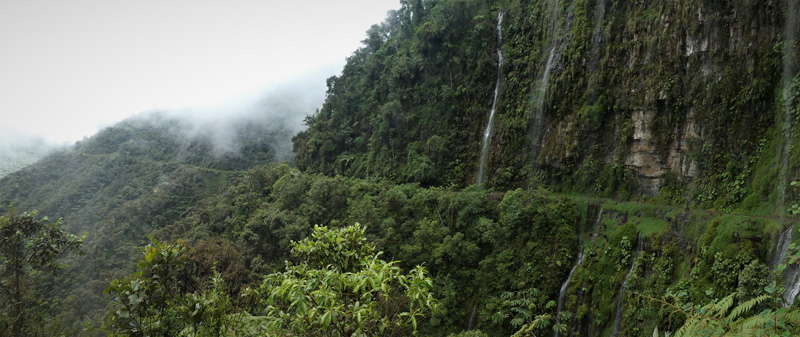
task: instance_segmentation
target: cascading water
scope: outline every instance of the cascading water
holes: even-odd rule
[[[783,295],[783,303],[784,307],[791,307],[800,292],[800,269],[795,265],[786,268],[786,279],[788,283]]]
[[[601,44],[603,36],[603,32],[602,25],[605,13],[605,0],[597,0],[595,7],[595,15],[594,20],[593,35],[592,37],[593,49]],[[593,50],[593,54],[597,53]]]
[[[549,80],[549,76],[552,69],[555,55],[556,48],[554,45],[550,50],[541,81],[540,82],[540,86],[536,98],[536,106],[539,111],[543,110],[544,99],[547,92],[547,88]]]
[[[542,140],[544,123],[544,106],[548,91],[549,77],[558,57],[562,43],[561,38],[561,30],[567,27],[560,26],[560,10],[561,12],[560,0],[553,0],[550,27],[550,34],[551,40],[548,55],[539,85],[532,98],[533,106],[531,117],[532,122],[529,131],[533,156],[537,157],[542,144]]]
[[[585,255],[583,251],[583,243],[581,239],[579,251],[578,258],[575,264],[570,271],[567,278],[561,287],[557,304],[557,313],[560,313],[565,303],[566,292],[570,281],[573,275],[576,270],[582,263]],[[559,337],[559,331],[554,331],[554,337]],[[558,316],[556,316],[556,324],[560,323],[559,322]]]
[[[470,331],[473,329],[474,325],[474,319],[476,314],[477,304],[477,303],[473,305],[468,323],[466,331]]]
[[[593,234],[590,242],[594,242],[599,233],[600,224],[602,219],[603,211],[602,205],[598,211],[598,215],[595,222],[595,226]]]
[[[787,284],[783,294],[782,295],[782,303],[784,307],[791,307],[797,296],[800,291],[800,268],[796,265],[789,265],[784,271],[784,278]],[[777,253],[773,261],[773,268],[776,268],[779,264],[783,262],[786,257],[789,246],[792,241],[793,226],[791,226],[780,235],[776,249]]]
[[[533,121],[531,131],[532,146],[536,153],[541,146],[542,129],[544,122],[544,100],[546,96],[548,80],[553,64],[553,59],[554,61],[556,47],[552,47],[550,50],[548,59],[546,63],[543,75],[540,81],[540,85],[534,98],[534,102]]]
[[[798,71],[796,45],[799,33],[798,28],[798,19],[800,19],[800,4],[795,0],[787,0],[785,36],[783,56],[784,61],[783,82],[783,102],[784,118],[783,122],[784,132],[783,148],[781,152],[780,185],[779,215],[783,218],[786,212],[785,195],[789,177],[789,152],[791,148],[791,127],[793,122],[791,94],[792,80]],[[783,305],[791,308],[800,290],[800,267],[791,264],[785,271],[784,277],[787,283],[783,296]],[[777,263],[781,263],[786,255],[786,251],[791,240],[792,228],[789,228],[779,241],[777,249],[779,253]]]
[[[487,126],[484,132],[482,148],[480,156],[479,173],[478,171],[477,183],[480,184],[485,182],[485,168],[488,157],[490,141],[496,110],[498,97],[501,81],[501,71],[504,59],[503,60],[502,47],[502,24],[504,12],[498,13],[497,36],[497,49],[498,61],[496,85],[495,87],[492,104],[488,121]]]
[[[580,239],[579,252],[578,258],[575,264],[571,269],[566,280],[562,285],[560,289],[559,297],[557,303],[557,313],[561,312],[565,303],[566,296],[566,292],[570,281],[573,275],[577,268],[581,265],[583,261],[585,256],[583,248],[583,241],[584,240]],[[599,226],[602,216],[603,211],[602,206],[599,211],[597,219],[595,222],[595,226],[592,237],[592,241],[597,237]],[[559,332],[554,330],[554,337],[559,337]],[[560,323],[559,322],[558,316],[556,316],[556,324]]]
[[[772,265],[773,269],[777,267],[780,263],[782,263],[785,258],[790,244],[792,240],[792,232],[794,228],[790,227],[779,236],[778,243],[776,250],[777,253],[774,258]]]
[[[637,241],[637,249],[635,254],[630,268],[624,279],[618,295],[615,301],[615,315],[614,328],[612,334],[609,336],[614,337],[618,336],[622,318],[622,302],[629,278],[632,273],[634,269],[642,249],[642,240],[640,235]]]
[[[600,69],[600,53],[604,35],[603,22],[605,14],[606,0],[597,0],[595,4],[591,51],[588,66],[588,72],[595,73]],[[592,102],[596,101],[599,95],[601,85],[598,82],[600,76],[591,76],[588,88],[588,96]]]

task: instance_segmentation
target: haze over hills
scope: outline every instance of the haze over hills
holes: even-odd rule
[[[212,107],[187,109],[178,111],[158,111],[144,112],[104,129],[92,136],[51,154],[35,165],[14,174],[5,181],[25,181],[34,185],[3,184],[3,203],[13,202],[21,207],[37,207],[42,211],[55,217],[65,217],[71,220],[79,220],[67,215],[66,209],[78,210],[82,207],[62,205],[50,209],[44,200],[57,200],[53,188],[72,194],[82,195],[80,199],[91,196],[107,202],[107,198],[95,194],[99,191],[115,194],[138,179],[137,175],[155,174],[152,178],[181,167],[194,167],[200,170],[240,171],[254,166],[292,160],[291,137],[304,128],[303,120],[320,106],[324,95],[324,83],[312,82],[309,78],[319,79],[319,75],[315,73],[285,83],[265,94],[261,91],[253,91]],[[148,169],[130,171],[134,163],[143,165]],[[151,179],[144,184],[151,187],[158,181]],[[69,183],[71,187],[58,186]]]
[[[12,203],[19,209],[36,209],[52,218],[64,218],[66,230],[76,233],[89,232],[85,246],[91,254],[73,261],[62,277],[70,276],[61,282],[57,292],[64,298],[81,299],[80,310],[67,317],[63,323],[79,329],[83,317],[94,317],[103,311],[107,302],[102,296],[102,291],[76,296],[76,291],[84,291],[83,285],[106,281],[111,274],[119,277],[128,274],[130,266],[123,262],[131,258],[150,232],[173,222],[189,207],[224,188],[249,168],[260,165],[290,161],[292,157],[291,140],[293,135],[303,128],[302,120],[320,106],[324,93],[324,83],[309,84],[306,78],[299,78],[265,94],[256,91],[210,108],[145,112],[108,127],[92,136],[67,147],[53,151],[35,164],[0,179],[0,201],[5,205]],[[68,302],[65,307],[57,307],[57,312],[66,310],[76,303]]]
[[[39,160],[51,152],[64,146],[51,143],[40,137],[29,135],[10,129],[0,129],[0,178],[10,173],[18,170]]]
[[[37,284],[29,306],[31,325],[31,334],[99,335],[308,335],[310,330],[340,336],[390,331],[398,335],[467,336],[661,336],[664,332],[721,336],[755,333],[800,334],[800,312],[794,302],[800,290],[800,265],[788,263],[796,252],[800,190],[792,181],[800,180],[798,117],[800,113],[800,6],[793,1],[753,2],[639,1],[513,1],[409,0],[371,28],[339,74],[323,82],[287,86],[266,97],[200,110],[149,112],[125,120],[0,180],[0,202],[64,220],[63,229],[86,234],[85,256],[69,256],[62,272]],[[398,272],[416,271],[417,278],[385,278]],[[0,323],[14,321],[5,313]]]

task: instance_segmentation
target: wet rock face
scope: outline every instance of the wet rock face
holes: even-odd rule
[[[633,112],[631,118],[633,122],[633,135],[629,154],[625,161],[625,165],[637,174],[639,187],[645,195],[652,196],[658,194],[661,183],[661,176],[667,172],[672,171],[685,178],[695,178],[698,174],[698,162],[690,158],[690,144],[700,138],[700,136],[693,109],[689,109],[685,118],[685,123],[677,130],[672,131],[676,136],[665,159],[660,158],[656,144],[657,140],[653,134],[662,130],[653,130],[654,120],[658,111],[652,110],[639,110]]]
[[[624,166],[639,193],[651,196],[660,193],[665,174],[674,174],[683,182],[705,180],[697,186],[718,186],[729,182],[721,180],[751,172],[753,163],[763,149],[757,148],[773,126],[776,106],[774,100],[780,72],[781,57],[774,47],[780,45],[783,28],[782,2],[771,1],[726,3],[687,1],[650,1],[630,2],[606,1],[602,18],[601,32],[565,34],[577,40],[564,42],[565,50],[552,67],[542,114],[544,121],[541,149],[535,152],[534,163],[557,172],[555,176],[576,175],[592,171],[599,158],[605,166]],[[546,63],[546,50],[541,50],[537,68]],[[569,23],[575,32],[584,22],[576,20]],[[586,118],[585,111],[590,111],[598,116]],[[563,11],[574,9],[565,5]]]
[[[764,168],[773,144],[781,81],[786,0],[743,1],[649,0],[514,0],[495,6],[458,7],[464,19],[453,23],[431,10],[426,27],[416,27],[420,34],[411,34],[411,27],[391,26],[397,31],[376,50],[367,49],[352,59],[346,71],[329,83],[329,99],[310,128],[296,138],[296,166],[312,172],[360,177],[377,175],[406,183],[421,179],[423,184],[464,186],[480,181],[498,190],[544,185],[553,190],[623,197],[664,194],[664,186],[672,186],[670,195],[695,195],[708,207],[731,207],[747,198],[765,200],[774,186],[750,186],[758,165]],[[429,137],[441,137],[449,150],[436,153],[426,148]],[[400,57],[403,45],[411,57]],[[358,88],[369,95],[354,94]],[[505,13],[500,23],[498,10]]]
[[[650,195],[657,194],[660,181],[660,177],[668,167],[657,158],[657,153],[653,136],[652,126],[655,115],[655,111],[649,110],[639,110],[633,112],[631,117],[634,128],[630,153],[626,159],[625,165],[634,170],[638,177],[640,187],[645,194]]]

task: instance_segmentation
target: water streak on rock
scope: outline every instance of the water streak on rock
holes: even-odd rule
[[[480,184],[485,182],[485,170],[486,162],[488,158],[489,148],[496,110],[498,97],[501,83],[501,71],[504,59],[503,60],[502,47],[502,24],[504,12],[498,13],[497,36],[497,48],[498,62],[496,84],[494,92],[493,99],[487,126],[483,135],[483,143],[480,157],[479,170],[477,178],[477,183]]]

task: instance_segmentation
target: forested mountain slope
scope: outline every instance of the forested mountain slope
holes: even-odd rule
[[[508,336],[540,314],[556,315],[557,307],[573,316],[562,321],[573,336],[609,336],[616,327],[620,336],[652,336],[653,328],[673,332],[682,325],[685,314],[672,315],[658,303],[631,295],[659,297],[670,294],[683,303],[704,304],[737,291],[742,302],[763,294],[773,260],[783,249],[775,244],[784,233],[781,218],[728,214],[670,206],[555,195],[545,190],[514,190],[498,192],[475,186],[462,190],[421,187],[417,184],[395,184],[385,180],[371,180],[303,174],[287,166],[257,168],[249,171],[226,190],[200,202],[177,221],[155,232],[157,238],[168,243],[181,238],[204,245],[214,241],[217,247],[237,247],[219,254],[219,268],[235,289],[284,266],[284,260],[295,261],[288,253],[289,242],[307,237],[316,224],[339,227],[355,223],[367,224],[367,235],[388,260],[398,260],[405,271],[422,264],[431,272],[435,296],[442,302],[438,311],[422,327],[422,335],[442,336],[476,328],[489,336]],[[536,334],[551,334],[550,325],[538,326]],[[195,259],[213,260],[215,252],[207,251]],[[791,219],[784,224],[795,226],[798,219]],[[790,276],[786,287],[794,285]],[[260,310],[247,310],[256,316]],[[760,310],[773,306],[762,304]]]
[[[795,132],[784,138],[784,127],[795,129],[794,115],[798,105],[798,96],[796,26],[797,14],[788,8],[790,1],[678,1],[544,0],[488,3],[479,1],[411,1],[369,30],[365,45],[351,56],[341,75],[328,80],[328,97],[321,111],[310,122],[310,128],[296,136],[297,166],[313,172],[361,177],[382,176],[401,182],[417,181],[427,185],[465,186],[476,181],[483,136],[488,120],[496,77],[499,91],[496,120],[491,131],[487,169],[488,185],[505,188],[545,185],[554,189],[607,196],[659,195],[680,203],[687,197],[705,208],[769,208],[778,201],[776,181],[782,157],[793,156],[783,151],[784,143],[796,144]],[[498,41],[505,60],[496,76],[498,57],[495,48]],[[796,160],[790,160],[790,172],[797,172]]]
[[[43,312],[58,315],[59,323],[69,327],[68,331],[79,331],[86,318],[100,319],[109,300],[102,293],[110,279],[124,276],[132,271],[131,259],[153,230],[161,228],[179,219],[184,212],[199,201],[225,188],[247,168],[290,158],[283,149],[290,139],[293,127],[276,118],[269,124],[248,122],[232,123],[231,130],[207,129],[202,125],[164,113],[147,113],[130,118],[68,148],[54,153],[34,164],[0,179],[0,202],[4,205],[14,204],[17,209],[36,210],[52,219],[63,218],[65,229],[71,233],[88,233],[84,249],[87,255],[72,258],[59,276],[41,285],[45,293],[52,293],[55,298],[42,308]],[[226,138],[223,143],[211,136],[223,131],[235,136]],[[286,114],[303,113],[288,110]]]
[[[798,72],[800,6],[792,1],[695,1],[549,0],[529,1],[409,0],[368,31],[363,47],[353,53],[340,75],[328,79],[326,102],[299,133],[267,118],[232,124],[236,132],[197,128],[167,115],[145,115],[128,120],[0,180],[0,202],[62,218],[72,233],[88,232],[84,256],[67,259],[68,268],[38,286],[50,300],[38,303],[42,319],[56,318],[45,327],[62,334],[104,335],[99,321],[112,316],[122,331],[140,322],[120,314],[122,301],[145,301],[127,294],[116,303],[101,293],[111,285],[137,287],[140,279],[159,280],[144,271],[133,275],[136,247],[147,244],[147,236],[182,247],[172,310],[162,298],[148,298],[170,315],[155,317],[153,327],[170,319],[184,336],[200,327],[189,304],[211,297],[208,284],[225,280],[228,311],[240,313],[256,325],[251,335],[266,335],[271,298],[243,290],[301,260],[289,251],[319,225],[339,229],[360,222],[382,257],[407,271],[422,264],[430,273],[433,294],[441,305],[418,326],[422,335],[516,336],[551,335],[570,336],[652,336],[654,329],[673,332],[689,321],[713,322],[714,336],[739,333],[743,327],[800,334],[800,314],[793,305],[800,288],[800,267],[782,265],[795,253],[797,214],[798,189],[789,183],[798,179],[800,84]],[[282,165],[266,164],[275,161],[293,135],[294,162]],[[137,266],[151,266],[158,244],[154,242]],[[482,165],[487,179],[475,184]]]

